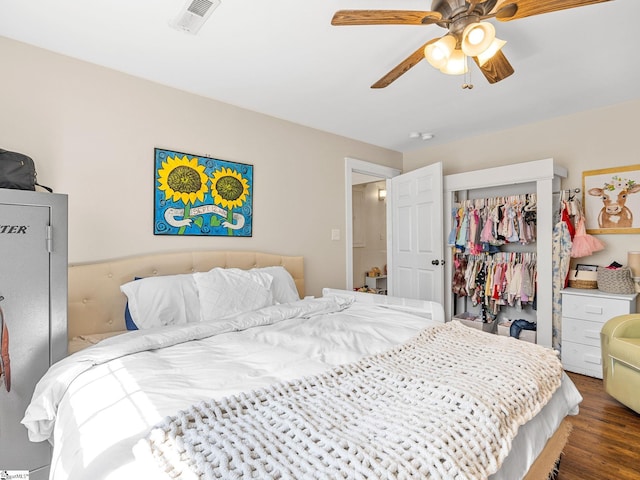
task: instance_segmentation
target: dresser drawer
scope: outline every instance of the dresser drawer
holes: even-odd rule
[[[592,346],[580,344],[568,341],[562,341],[562,362],[563,366],[566,370],[598,378],[602,378],[602,361],[600,348]]]
[[[600,348],[600,333],[603,323],[584,320],[573,318],[567,318],[563,316],[562,323],[562,338],[563,342],[568,341],[592,346]]]
[[[562,313],[563,317],[569,317],[603,323],[613,317],[629,313],[630,309],[630,305],[629,301],[622,299],[602,298],[580,295],[563,294],[562,299]]]

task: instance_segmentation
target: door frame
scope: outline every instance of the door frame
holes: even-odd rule
[[[350,157],[345,157],[345,218],[346,268],[346,290],[353,290],[353,222],[352,199],[352,186],[354,173],[358,173],[372,176],[380,178],[380,180],[393,178],[401,173],[401,170]]]

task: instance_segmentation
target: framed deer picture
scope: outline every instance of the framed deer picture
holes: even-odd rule
[[[587,171],[583,171],[583,182],[585,221],[587,233],[613,234],[622,233],[640,233],[640,164],[620,167]]]

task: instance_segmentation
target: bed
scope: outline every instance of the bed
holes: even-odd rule
[[[555,353],[538,346],[470,329],[457,322],[445,322],[442,307],[435,303],[329,289],[319,298],[304,297],[304,258],[249,252],[204,252],[158,254],[69,267],[69,350],[73,353],[53,366],[40,381],[23,420],[31,440],[53,443],[50,480],[207,478],[458,478],[502,480],[547,478],[555,468],[570,431],[569,415],[576,414],[582,397],[562,370]]]

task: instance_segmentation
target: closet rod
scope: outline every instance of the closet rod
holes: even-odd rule
[[[571,189],[561,190],[556,192],[552,192],[554,195],[563,193],[563,192],[568,194],[575,193],[580,193],[582,189],[578,188],[573,188],[575,189]]]

